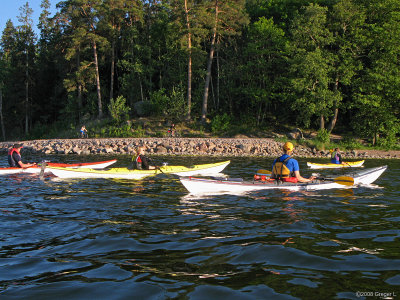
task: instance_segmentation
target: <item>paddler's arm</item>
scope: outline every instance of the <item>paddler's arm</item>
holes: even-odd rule
[[[294,174],[298,181],[299,182],[309,182],[313,181],[316,177],[314,176],[308,177],[310,178],[305,178],[301,176],[299,171],[294,171]]]
[[[25,168],[32,167],[36,165],[36,163],[30,163],[26,164],[21,161],[18,161],[18,163],[21,168]]]

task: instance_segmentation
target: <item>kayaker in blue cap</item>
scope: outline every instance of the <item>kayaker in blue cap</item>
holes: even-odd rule
[[[291,157],[294,147],[291,142],[286,142],[283,146],[283,150],[284,154],[278,158],[274,160],[273,165],[272,171],[271,178],[280,180],[284,182],[310,182],[316,178],[314,175],[309,178],[305,178],[300,175],[300,171],[298,161]]]
[[[14,167],[25,168],[31,167],[37,165],[34,163],[28,163],[26,164],[22,162],[22,158],[20,152],[23,147],[23,144],[19,143],[17,143],[12,146],[12,147],[8,152],[8,162],[10,166],[10,167]]]

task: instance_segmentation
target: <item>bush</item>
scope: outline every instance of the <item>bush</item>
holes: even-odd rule
[[[177,88],[173,88],[170,94],[171,95],[167,95],[165,89],[161,89],[150,94],[150,101],[153,106],[154,112],[157,115],[162,115],[172,119],[181,120],[185,115],[185,105],[186,103],[184,91],[185,90],[180,87]]]
[[[316,139],[317,141],[322,143],[325,144],[330,142],[330,132],[329,132],[325,129],[320,129],[317,134]]]
[[[111,100],[109,105],[108,108],[113,119],[116,123],[116,124],[120,124],[125,121],[128,120],[130,108],[126,106],[126,100],[123,96],[119,96],[116,100],[112,99]]]
[[[222,115],[218,115],[214,117],[211,123],[211,131],[214,133],[220,133],[225,132],[229,130],[231,126],[231,117],[225,113]]]

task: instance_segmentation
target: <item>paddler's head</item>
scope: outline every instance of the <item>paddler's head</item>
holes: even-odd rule
[[[19,149],[23,148],[23,144],[21,143],[17,143],[13,145],[13,148],[18,149]]]
[[[140,146],[136,149],[137,155],[143,155],[145,150],[145,147],[144,146]]]
[[[294,147],[292,143],[290,142],[286,142],[283,146],[283,151],[284,149],[285,153],[291,153],[293,151]]]

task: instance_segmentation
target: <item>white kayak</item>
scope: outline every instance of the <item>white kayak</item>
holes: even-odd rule
[[[219,174],[231,161],[224,161],[216,163],[195,165],[190,167],[180,166],[164,166],[151,170],[133,170],[126,168],[112,168],[108,170],[78,169],[52,167],[48,167],[48,170],[56,176],[60,178],[111,178],[134,179],[140,179],[146,177],[165,173],[166,174],[172,174],[182,176],[202,175],[203,176]]]
[[[352,173],[351,177],[347,176],[343,176],[335,178],[322,178],[309,183],[285,183],[277,181],[244,181],[241,179],[212,179],[188,177],[181,177],[180,181],[189,192],[194,195],[199,194],[216,194],[220,193],[227,194],[238,194],[252,191],[274,189],[297,190],[320,190],[355,187],[361,184],[370,184],[377,180],[387,168],[387,166],[382,166]]]
[[[72,164],[64,163],[58,163],[46,162],[46,167],[52,166],[55,167],[81,168],[85,168],[102,169],[107,167],[113,164],[117,161],[115,158],[114,160],[100,161],[96,162],[76,163],[70,163]],[[36,166],[26,168],[8,167],[0,168],[0,175],[4,175],[20,173],[40,173],[41,169],[40,165]],[[49,170],[45,169],[46,173]]]
[[[362,167],[363,163],[364,165],[364,160],[360,160],[362,161],[346,162],[341,163],[343,164],[325,163],[317,163],[307,162],[307,166],[311,169],[328,169],[345,168],[349,168]]]

